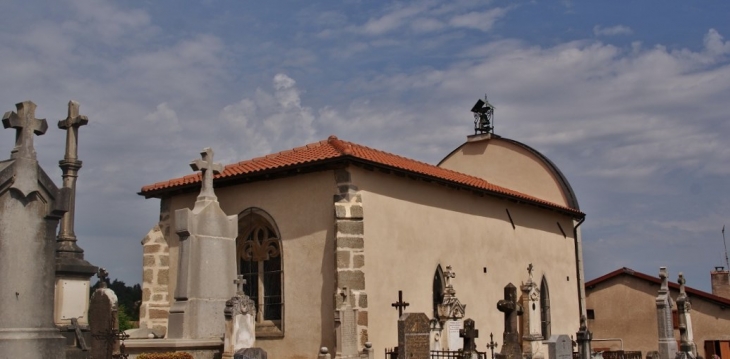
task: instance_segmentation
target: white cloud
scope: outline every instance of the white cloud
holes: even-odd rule
[[[450,19],[449,24],[456,27],[470,28],[488,32],[493,26],[496,21],[506,15],[509,9],[503,8],[495,8],[484,12],[479,12],[473,11],[468,13],[455,16]]]
[[[633,34],[633,30],[630,27],[622,25],[617,25],[610,27],[603,27],[599,25],[595,25],[593,29],[594,36],[610,36],[625,35],[629,35]]]

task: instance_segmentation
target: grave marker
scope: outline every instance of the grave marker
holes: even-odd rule
[[[573,348],[572,345],[572,341],[570,337],[566,335],[552,335],[549,339],[544,342],[548,348],[548,359],[572,359]]]
[[[423,313],[404,313],[398,321],[398,359],[426,359],[430,357],[430,327],[428,317]]]

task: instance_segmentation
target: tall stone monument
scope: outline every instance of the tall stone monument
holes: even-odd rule
[[[504,325],[503,342],[501,352],[495,355],[497,359],[521,359],[522,353],[518,329],[518,321],[517,317],[523,314],[523,308],[519,303],[517,297],[517,288],[510,282],[504,289],[504,298],[497,303],[498,310],[504,313]]]
[[[33,143],[34,135],[43,135],[48,128],[46,120],[35,118],[36,105],[30,101],[16,104],[16,112],[6,112],[2,119],[3,127],[16,129],[15,144],[10,159],[0,162],[0,294],[0,357],[37,359],[56,358],[64,351],[64,340],[54,322],[55,233],[59,220],[68,208],[69,193],[67,189],[59,189],[38,164]]]
[[[450,280],[456,277],[454,270],[452,270],[452,266],[448,265],[443,273],[445,285],[442,302],[437,305],[437,310],[439,321],[443,324],[442,328],[443,333],[440,337],[447,350],[455,351],[463,348],[463,341],[459,334],[464,327],[464,320],[466,305],[461,303],[456,296],[456,292]]]
[[[691,304],[686,293],[685,285],[686,281],[681,272],[679,274],[678,282],[680,285],[680,292],[676,302],[677,306],[680,336],[680,348],[676,355],[676,359],[693,359],[698,357],[696,345],[693,340],[693,333],[691,317],[690,316]]]
[[[587,324],[587,320],[586,315],[581,315],[579,331],[576,334],[576,342],[578,347],[579,359],[591,359],[592,355],[591,340],[592,342],[593,333],[588,329]]]
[[[524,311],[522,322],[522,347],[523,357],[527,359],[536,358],[544,358],[544,355],[541,351],[541,343],[543,339],[548,339],[542,337],[541,328],[540,291],[539,287],[533,280],[533,272],[534,268],[531,262],[527,268],[528,272],[528,280],[521,285],[522,296],[521,300]]]
[[[351,305],[352,295],[348,288],[344,287],[340,291],[342,300],[335,313],[335,330],[336,344],[335,359],[342,359],[359,358],[358,345],[357,320],[358,310]]]
[[[67,348],[67,358],[82,358],[87,357],[82,352],[86,350],[84,336],[88,337],[88,326],[89,294],[90,277],[97,273],[97,268],[84,259],[84,252],[77,244],[77,240],[74,229],[75,213],[76,182],[82,163],[78,158],[78,129],[88,123],[88,118],[79,114],[79,104],[71,100],[68,104],[68,115],[66,119],[58,122],[58,127],[67,131],[65,157],[59,163],[63,173],[63,188],[69,190],[69,209],[62,217],[56,243],[56,274],[54,320],[56,324],[67,339],[67,343],[74,343],[73,347]]]
[[[660,271],[659,276],[662,282],[656,298],[658,333],[659,342],[658,351],[661,359],[674,359],[677,352],[677,343],[674,336],[672,317],[672,308],[671,299],[669,294],[668,281],[668,275],[666,267],[660,267]]]
[[[225,304],[236,292],[235,284],[237,268],[235,260],[235,239],[238,231],[237,216],[227,216],[222,210],[213,189],[213,176],[222,170],[222,165],[213,162],[213,150],[207,147],[201,154],[202,159],[193,161],[191,165],[193,170],[202,172],[203,177],[201,191],[192,210],[186,208],[177,210],[175,214],[176,230],[180,238],[179,266],[174,303],[170,309],[169,318],[168,339],[198,339],[223,338],[225,330],[224,314]]]

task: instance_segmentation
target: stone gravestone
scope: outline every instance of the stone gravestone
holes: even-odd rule
[[[463,349],[463,340],[459,337],[459,333],[464,327],[464,322],[460,320],[449,320],[445,322],[444,327],[446,334],[447,349],[451,351],[455,351]]]
[[[677,352],[677,343],[674,337],[672,314],[672,308],[671,299],[669,295],[668,280],[668,275],[666,267],[660,267],[660,271],[659,276],[662,282],[656,298],[658,333],[659,342],[658,351],[661,359],[674,359]]]
[[[238,230],[237,215],[227,216],[221,208],[213,189],[213,176],[223,169],[221,165],[213,162],[213,152],[209,147],[201,152],[202,160],[196,160],[191,163],[191,168],[196,171],[202,171],[202,186],[193,209],[180,209],[175,212],[176,231],[180,239],[179,267],[174,302],[170,309],[169,316],[168,339],[208,339],[224,337],[225,327],[224,315],[225,303],[236,294],[235,282],[237,273],[235,240]]]
[[[548,359],[572,359],[573,351],[572,341],[570,337],[566,335],[552,335],[549,339],[544,342],[547,346],[548,350]]]
[[[17,358],[40,359],[56,357],[65,350],[64,340],[54,323],[55,232],[60,218],[67,211],[69,198],[68,189],[59,189],[38,164],[33,143],[34,136],[44,134],[48,126],[46,120],[35,118],[36,105],[31,101],[16,104],[17,112],[6,112],[2,119],[3,127],[16,130],[15,143],[10,160],[0,162],[0,262],[3,268],[0,272],[0,348],[0,358]]]
[[[222,357],[224,359],[232,358],[239,350],[253,347],[255,342],[255,323],[256,307],[255,302],[248,297],[243,291],[243,286],[245,282],[242,275],[238,275],[237,283],[238,287],[237,294],[226,302],[226,307],[224,311],[226,323],[226,329],[224,339],[224,351]]]
[[[456,292],[450,280],[456,277],[454,270],[449,264],[443,274],[445,285],[442,302],[437,305],[438,318],[444,323],[443,330],[443,340],[447,346],[447,350],[456,351],[462,348],[463,340],[458,334],[464,327],[463,319],[465,315],[466,305],[461,303],[456,296]]]
[[[92,338],[91,343],[91,358],[110,358],[115,354],[119,354],[119,341],[116,335],[118,332],[118,300],[116,295],[111,289],[107,288],[105,281],[107,273],[103,268],[99,268],[99,277],[100,287],[95,290],[90,300],[89,317],[89,325]]]
[[[429,320],[425,313],[405,313],[398,319],[398,359],[426,359],[430,358],[430,345],[429,341],[430,335]]]
[[[267,359],[267,352],[260,348],[246,348],[242,349],[235,353],[234,359]]]
[[[475,329],[475,324],[474,320],[470,319],[466,319],[464,322],[464,329],[461,329],[459,333],[460,336],[463,340],[463,346],[464,358],[478,358],[476,342],[475,340],[479,335],[479,331]]]
[[[347,288],[343,288],[340,294],[342,297],[342,303],[335,313],[336,354],[334,358],[358,358],[357,313],[357,309],[352,308],[350,301],[350,293]]]
[[[499,359],[521,359],[522,354],[518,329],[518,323],[517,316],[522,315],[523,311],[522,306],[518,303],[516,287],[510,282],[504,289],[504,299],[499,301],[497,305],[498,310],[504,313],[504,325],[503,342],[501,352],[495,356]]]

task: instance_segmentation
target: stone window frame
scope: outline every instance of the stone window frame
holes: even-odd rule
[[[445,288],[445,283],[443,271],[442,267],[439,263],[434,273],[432,288],[433,292],[433,306],[434,318],[437,318],[439,316],[438,311],[438,305],[442,303],[444,295],[443,292]]]
[[[549,288],[546,276],[543,275],[541,280],[540,289],[540,303],[541,325],[541,332],[542,336],[546,339],[551,336],[551,324],[550,305],[550,301]]]
[[[256,207],[249,207],[240,212],[238,216],[238,234],[236,240],[236,257],[237,273],[241,275],[241,259],[245,241],[242,240],[242,228],[248,225],[259,226],[266,226],[274,235],[278,249],[278,255],[280,259],[280,266],[279,270],[281,287],[280,291],[281,301],[280,305],[281,316],[281,320],[267,320],[263,318],[264,300],[263,302],[265,284],[263,281],[263,261],[259,262],[258,273],[259,278],[257,298],[251,298],[258,304],[256,318],[256,338],[279,338],[284,337],[285,307],[284,272],[283,243],[277,223],[271,215],[263,209]]]

